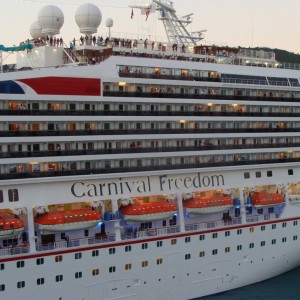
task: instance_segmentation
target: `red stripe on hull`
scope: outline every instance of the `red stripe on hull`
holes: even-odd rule
[[[61,77],[43,77],[39,78],[35,78],[23,79],[17,80],[31,87],[37,94],[46,95],[67,95],[90,96],[101,96],[101,80],[92,78],[83,78]]]

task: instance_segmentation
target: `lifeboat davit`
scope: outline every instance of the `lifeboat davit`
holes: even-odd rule
[[[46,212],[42,214],[37,214],[34,220],[35,224],[37,224],[39,230],[44,230],[50,232],[60,232],[76,230],[83,229],[87,229],[95,227],[101,219],[101,215],[99,212],[87,209],[78,209],[76,210],[70,210],[51,212]]]
[[[177,211],[177,207],[175,204],[167,202],[148,202],[146,203],[137,203],[129,204],[125,206],[121,206],[120,210],[124,218],[124,220],[134,222],[148,222],[158,220],[168,219],[172,218]]]
[[[7,238],[15,236],[17,236],[22,233],[24,229],[24,225],[22,221],[15,216],[9,213],[2,213],[4,212],[0,213],[0,238]]]
[[[222,213],[227,212],[229,208],[233,206],[233,201],[230,197],[222,196],[204,196],[202,197],[194,197],[183,201],[183,206],[186,210],[188,213],[197,214],[205,214]]]
[[[252,203],[255,207],[260,208],[258,207],[275,206],[281,204],[284,202],[284,196],[281,194],[274,193],[258,192],[252,192]]]

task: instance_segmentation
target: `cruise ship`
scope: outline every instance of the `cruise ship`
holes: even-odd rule
[[[300,77],[299,66],[277,62],[274,52],[203,44],[203,30],[189,34],[187,27],[193,16],[178,17],[173,2],[166,0],[154,0],[150,6],[132,6],[129,10],[156,15],[163,24],[167,35],[166,40],[130,39],[112,35],[98,37],[97,29],[103,18],[98,6],[87,3],[78,7],[75,17],[80,32],[79,37],[67,45],[57,37],[64,22],[64,15],[58,6],[47,5],[38,12],[38,20],[30,28],[31,38],[17,47],[1,46],[0,105],[0,298],[4,300],[26,299],[35,300],[110,300],[114,299],[159,300],[187,300],[222,292],[258,282],[286,272],[300,265]],[[5,51],[15,51],[18,60],[14,71],[1,66]],[[114,20],[106,18],[106,25],[110,30]]]

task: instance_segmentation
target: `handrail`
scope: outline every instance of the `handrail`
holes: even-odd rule
[[[213,161],[205,163],[176,164],[170,164],[150,166],[130,167],[99,168],[83,169],[70,170],[50,171],[22,172],[24,173],[4,173],[0,174],[0,180],[4,180],[38,178],[54,177],[65,176],[75,176],[97,174],[114,174],[132,172],[148,172],[161,170],[168,171],[166,170],[183,169],[188,169],[192,170],[204,168],[214,168],[226,166],[244,166],[267,164],[275,164],[300,163],[300,158],[284,158],[282,159],[241,160],[221,161]]]
[[[198,146],[191,146],[169,147],[145,147],[109,149],[98,149],[76,150],[55,150],[35,151],[13,152],[0,152],[0,158],[7,158],[38,157],[68,156],[97,155],[106,155],[119,154],[142,153],[154,153],[177,152],[196,151],[221,150],[234,150],[243,149],[243,150],[256,149],[294,148],[299,147],[300,149],[300,143],[267,143],[265,144],[257,144],[249,145],[251,144],[239,145],[234,144],[228,145],[224,145],[202,144]]]

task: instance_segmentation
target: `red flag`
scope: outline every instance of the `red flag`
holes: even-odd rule
[[[132,19],[134,15],[133,10],[133,9],[132,7],[131,18]]]
[[[147,8],[146,13],[146,22],[148,18],[151,11],[151,9],[149,8]]]

